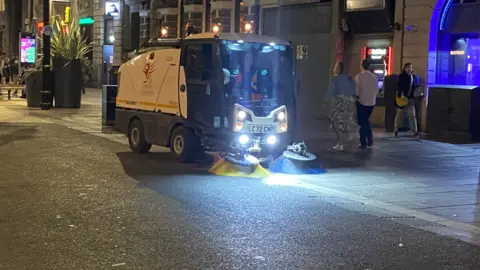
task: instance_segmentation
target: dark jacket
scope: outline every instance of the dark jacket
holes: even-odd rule
[[[417,86],[417,80],[415,75],[410,75],[406,72],[402,72],[399,76],[397,84],[397,96],[401,96],[402,95],[410,99],[413,99],[414,97],[415,90]],[[412,85],[411,91],[410,89],[410,85]],[[413,83],[412,81],[413,78]]]

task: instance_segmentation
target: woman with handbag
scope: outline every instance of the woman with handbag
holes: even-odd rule
[[[331,101],[329,117],[333,130],[335,131],[337,143],[332,150],[343,151],[345,142],[347,141],[351,132],[358,132],[358,127],[355,114],[356,110],[355,101],[355,82],[349,75],[344,72],[344,65],[342,62],[338,62],[335,66],[333,71],[334,75],[331,80],[328,88],[327,95],[324,100],[327,101]]]
[[[408,115],[408,120],[410,125],[410,129],[414,137],[418,138],[417,122],[416,118],[415,103],[414,95],[416,87],[418,86],[416,77],[413,73],[413,67],[411,63],[406,63],[401,74],[399,76],[397,86],[397,94],[395,102],[397,109],[395,121],[394,137],[398,137],[399,128],[403,125],[404,115],[405,111]]]

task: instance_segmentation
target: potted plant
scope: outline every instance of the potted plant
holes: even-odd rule
[[[83,35],[83,31],[79,24],[74,21],[66,24],[56,18],[53,23],[53,32],[51,38],[51,55],[53,62],[54,85],[55,107],[62,108],[79,108],[81,105],[82,90],[84,89],[84,69],[83,67],[85,55],[91,50],[92,46]]]

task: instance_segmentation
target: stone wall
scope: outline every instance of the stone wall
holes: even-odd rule
[[[94,19],[93,36],[93,62],[97,70],[97,75],[99,79],[99,87],[102,83],[102,70],[103,54],[103,50],[104,24],[104,7],[103,2],[98,2],[94,3],[94,10],[93,15]]]
[[[397,1],[396,12],[396,21],[402,24],[402,31],[397,31],[395,35],[394,46],[394,62],[396,72],[400,72],[405,63],[412,63],[416,73],[421,79],[421,83],[433,83],[435,79],[436,59],[436,53],[429,53],[429,47],[432,37],[436,40],[436,36],[438,29],[431,27],[432,21],[432,15],[435,8],[438,8],[437,2],[440,1],[440,7],[445,0],[406,0],[402,1]],[[427,98],[424,98],[422,104],[420,113],[422,130],[425,131],[426,127],[426,104]],[[427,89],[422,89],[427,97],[428,95]]]
[[[22,21],[22,2],[15,0],[5,0],[6,14],[6,25],[7,41],[4,48],[6,55],[18,54],[18,29],[21,29],[23,24]]]
[[[401,63],[398,63],[397,66],[400,72],[402,65],[408,62],[413,63],[416,73],[424,79],[426,79],[428,74],[430,27],[432,12],[437,0],[404,0],[405,7],[404,12],[402,52]],[[411,31],[406,31],[407,26],[413,26]]]
[[[87,17],[93,17],[94,11],[94,5],[93,0],[75,0],[76,12],[77,10],[78,16],[76,17],[80,18]]]

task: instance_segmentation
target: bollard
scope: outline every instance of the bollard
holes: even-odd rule
[[[118,87],[117,85],[103,85],[102,90],[102,125],[106,126],[110,126],[115,124],[116,101],[116,99]]]

